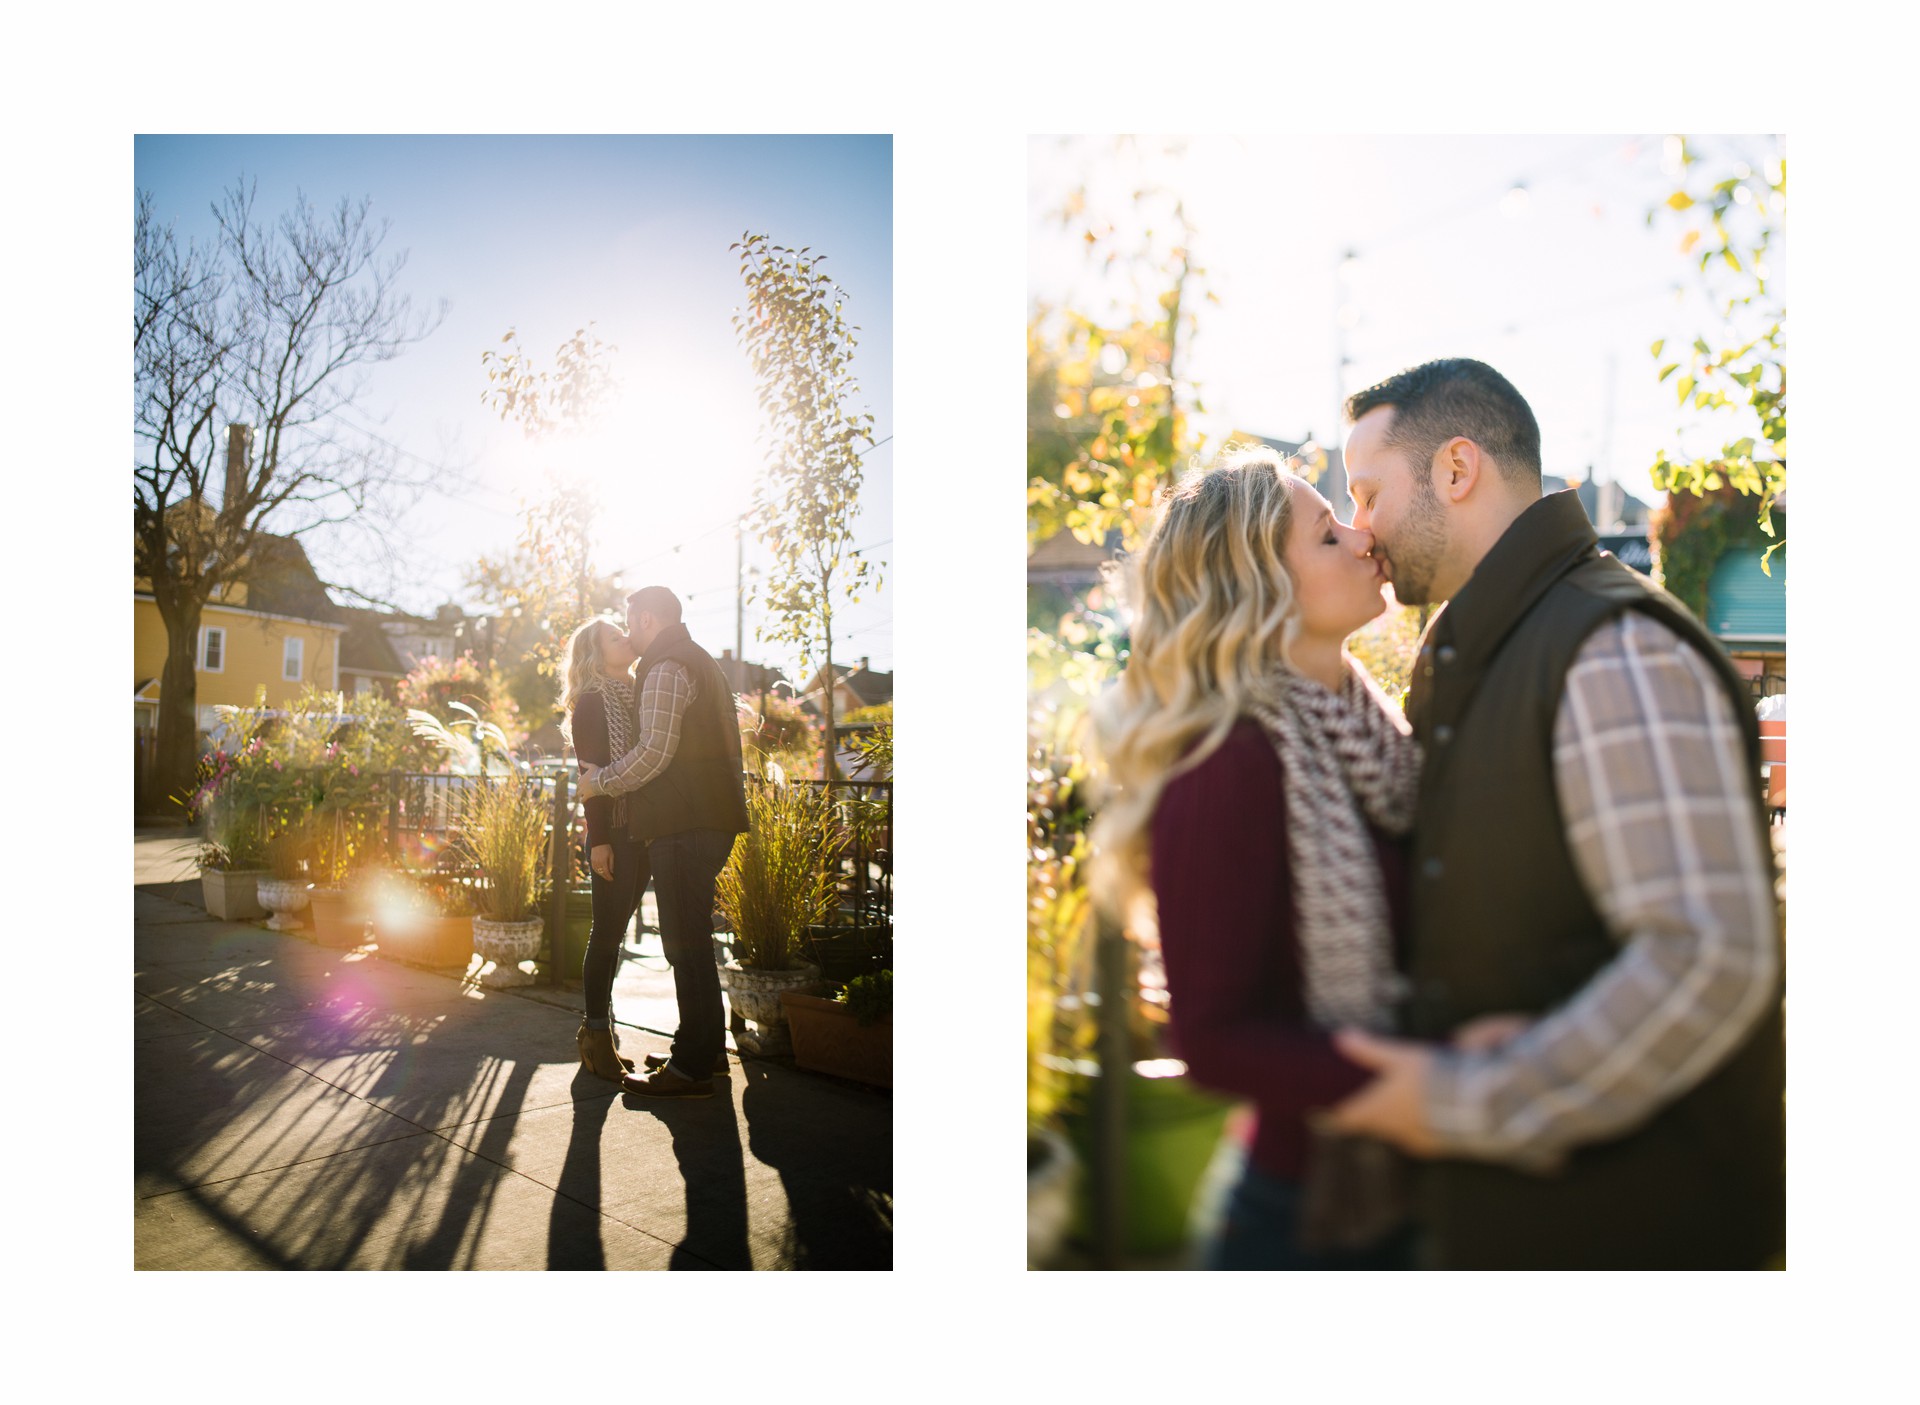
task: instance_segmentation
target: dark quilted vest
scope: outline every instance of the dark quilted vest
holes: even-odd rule
[[[696,684],[696,695],[683,716],[678,747],[661,774],[628,795],[628,825],[634,835],[645,840],[703,828],[733,835],[747,831],[740,736],[731,689],[716,661],[692,641],[683,623],[663,629],[635,668],[638,696],[650,671],[670,661],[679,662]]]
[[[1746,687],[1719,646],[1678,601],[1600,551],[1575,494],[1564,491],[1533,504],[1508,530],[1424,636],[1406,711],[1426,754],[1415,833],[1407,1027],[1417,1037],[1442,1041],[1466,1020],[1497,1012],[1547,1013],[1576,993],[1618,950],[1577,876],[1560,819],[1553,777],[1552,732],[1566,674],[1583,641],[1599,626],[1632,608],[1661,620],[1714,666],[1745,728],[1763,853],[1772,853],[1758,790],[1758,730]],[[1422,1207],[1438,1268],[1753,1268],[1784,1245],[1784,1047],[1778,999],[1757,1027],[1712,1074],[1641,1127],[1617,1139],[1575,1150],[1560,1173],[1543,1177],[1470,1161],[1433,1162],[1423,1176]]]

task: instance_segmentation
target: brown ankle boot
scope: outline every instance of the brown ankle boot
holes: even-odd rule
[[[623,1068],[614,1047],[611,1029],[591,1029],[583,1023],[577,1033],[577,1044],[583,1065],[596,1076],[617,1084],[628,1070]]]
[[[609,1020],[609,1031],[616,1058],[625,1071],[632,1072],[636,1066],[634,1060],[619,1052],[620,1048],[616,1026]]]

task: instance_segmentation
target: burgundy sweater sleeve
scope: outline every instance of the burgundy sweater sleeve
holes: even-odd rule
[[[1300,962],[1296,945],[1286,834],[1287,820],[1280,759],[1258,724],[1243,720],[1216,751],[1197,767],[1176,777],[1163,791],[1151,827],[1151,862],[1175,1043],[1196,1082],[1256,1100],[1263,1138],[1298,1144],[1306,1111],[1333,1104],[1366,1082],[1369,1075],[1334,1051],[1328,1035],[1311,1025],[1305,1014]]]
[[[571,722],[572,740],[577,759],[587,764],[603,767],[612,761],[602,693],[588,692],[576,701]],[[584,806],[589,848],[611,843],[612,796],[596,796],[585,801]]]

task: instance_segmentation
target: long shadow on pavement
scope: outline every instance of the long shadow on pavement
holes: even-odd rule
[[[748,1129],[748,1148],[755,1160],[778,1171],[788,1204],[793,1269],[888,1269],[892,1268],[891,1098],[763,1064],[742,1064],[745,1085],[740,1108]],[[803,1106],[784,1094],[782,1084],[797,1077],[813,1083]],[[822,1126],[834,1128],[832,1136],[822,1135]]]

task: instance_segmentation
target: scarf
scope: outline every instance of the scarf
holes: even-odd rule
[[[1393,968],[1389,911],[1377,854],[1361,815],[1391,834],[1405,834],[1411,828],[1421,757],[1409,728],[1359,664],[1348,658],[1349,672],[1337,694],[1283,666],[1274,671],[1267,692],[1249,706],[1278,751],[1284,770],[1288,844],[1308,1013],[1324,1029],[1348,1024],[1374,1031],[1390,1030],[1401,980]]]
[[[617,761],[634,748],[638,722],[634,681],[626,677],[615,679],[596,674],[586,685],[582,692],[599,692],[602,696],[608,738],[610,762]],[[628,825],[627,796],[612,796],[611,825],[624,830]]]

